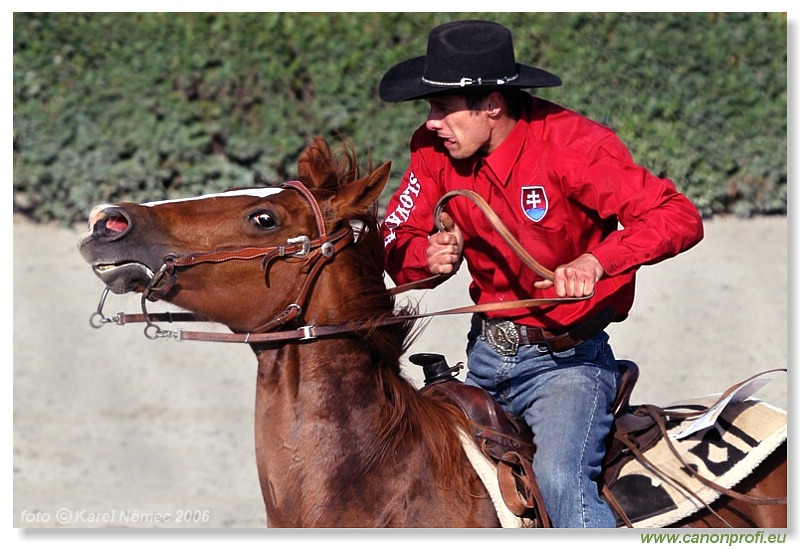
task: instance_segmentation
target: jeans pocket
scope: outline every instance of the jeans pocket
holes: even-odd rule
[[[592,340],[587,340],[572,348],[562,351],[553,351],[552,355],[558,359],[567,359],[571,361],[584,361],[593,363],[595,360],[599,352],[599,346]]]
[[[581,343],[574,347],[564,351],[558,352],[553,351],[552,354],[555,359],[567,361],[574,363],[587,363],[599,366],[604,366],[608,362],[605,356],[605,351],[608,350],[608,335],[604,332]]]

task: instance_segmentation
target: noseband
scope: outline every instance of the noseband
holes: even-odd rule
[[[283,188],[296,190],[308,201],[314,214],[318,235],[315,239],[305,235],[288,239],[284,244],[262,247],[245,247],[192,253],[181,256],[170,254],[166,256],[160,269],[154,274],[142,295],[142,308],[148,322],[152,316],[147,314],[145,300],[156,301],[163,299],[178,279],[177,268],[188,267],[205,263],[218,263],[234,260],[250,260],[262,257],[261,269],[266,270],[270,262],[276,258],[304,258],[311,264],[297,298],[272,320],[252,331],[257,333],[270,331],[300,317],[315,280],[324,266],[335,254],[353,241],[353,230],[350,224],[328,235],[321,209],[316,199],[307,187],[298,181],[290,181],[282,184]],[[159,329],[155,332],[160,336]]]

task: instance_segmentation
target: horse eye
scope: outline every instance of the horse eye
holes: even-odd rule
[[[277,223],[271,214],[267,212],[257,212],[250,215],[250,220],[257,228],[262,229],[272,229],[277,227]]]

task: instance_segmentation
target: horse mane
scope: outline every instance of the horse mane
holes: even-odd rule
[[[412,343],[417,334],[414,330],[415,321],[409,320],[395,323],[390,320],[415,314],[417,310],[410,305],[396,311],[395,300],[386,287],[384,278],[385,260],[384,247],[377,215],[377,203],[367,211],[346,220],[325,220],[331,224],[327,231],[334,231],[348,223],[357,222],[361,227],[357,232],[355,247],[349,247],[347,251],[357,256],[350,262],[358,268],[359,292],[358,300],[352,304],[350,321],[355,332],[368,345],[375,364],[381,368],[387,368],[399,374],[400,370],[399,359]],[[361,173],[354,149],[345,143],[339,161],[331,155],[321,155],[313,157],[316,173],[327,173],[325,179],[314,187],[317,200],[322,201],[350,183],[360,178]],[[300,177],[300,181],[308,185],[312,185],[307,178]],[[371,160],[366,172],[373,170]]]
[[[384,416],[374,430],[375,436],[363,466],[366,470],[392,456],[402,456],[401,447],[404,442],[416,440],[420,447],[430,450],[429,460],[441,483],[448,486],[464,476],[465,472],[454,468],[458,462],[451,459],[463,452],[456,428],[471,433],[466,419],[460,410],[440,400],[421,395],[409,380],[401,372],[400,358],[419,334],[421,329],[415,326],[415,320],[404,320],[395,324],[385,324],[388,320],[406,317],[417,313],[417,308],[409,304],[396,310],[394,296],[390,295],[383,280],[384,260],[384,246],[377,219],[371,214],[359,219],[365,224],[365,231],[356,248],[363,271],[363,277],[358,283],[364,285],[365,291],[356,308],[357,334],[367,345],[372,355],[376,384],[382,388]],[[389,304],[389,310],[383,309]]]
[[[452,457],[460,454],[462,450],[457,427],[469,433],[468,421],[460,410],[449,404],[420,394],[410,381],[401,372],[400,358],[407,350],[424,327],[415,328],[415,320],[403,319],[418,312],[410,303],[397,310],[394,296],[387,289],[384,277],[385,255],[376,204],[368,211],[350,220],[338,220],[332,230],[352,221],[363,223],[354,247],[348,247],[356,256],[352,263],[358,267],[360,294],[351,311],[354,331],[370,350],[376,383],[383,388],[383,416],[374,431],[375,437],[362,467],[365,473],[375,464],[380,463],[391,456],[397,456],[404,442],[415,441],[421,446],[429,450],[429,460],[441,483],[446,487],[466,474],[456,468]],[[321,200],[361,176],[354,150],[346,144],[339,162],[330,161],[334,156],[327,157],[328,174],[323,183],[315,188]],[[370,160],[368,172],[373,168]]]

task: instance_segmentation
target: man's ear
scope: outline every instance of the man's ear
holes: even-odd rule
[[[505,102],[505,100],[501,92],[497,91],[493,91],[484,99],[484,108],[489,116],[495,118],[501,115]]]

